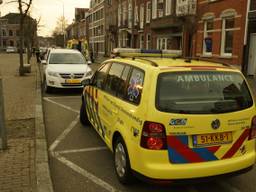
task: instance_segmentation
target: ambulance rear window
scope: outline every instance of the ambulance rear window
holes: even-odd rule
[[[238,73],[232,72],[203,71],[190,71],[188,72],[175,72],[161,73],[158,78],[157,86],[156,105],[157,109],[164,112],[168,112],[186,114],[213,114],[231,112],[242,110],[250,107],[253,105],[253,101],[245,81],[242,75]]]

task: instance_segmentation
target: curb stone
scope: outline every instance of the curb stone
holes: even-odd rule
[[[39,67],[37,63],[35,63],[36,67],[36,100],[35,119],[36,141],[36,178],[37,192],[53,192],[53,188],[49,167],[48,156],[46,139],[45,130],[45,126],[43,116],[42,98],[41,87],[41,78],[40,71]]]

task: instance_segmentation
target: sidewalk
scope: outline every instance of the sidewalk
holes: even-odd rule
[[[32,68],[30,73],[20,77],[18,72],[19,66],[19,59],[18,54],[0,54],[0,76],[2,76],[5,108],[6,127],[8,142],[8,149],[4,151],[0,151],[0,192],[24,192],[41,191],[38,187],[38,179],[36,175],[38,171],[37,153],[42,149],[36,149],[37,144],[36,129],[36,123],[37,95],[37,67],[34,57],[31,63]]]

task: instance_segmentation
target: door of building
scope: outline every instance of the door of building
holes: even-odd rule
[[[251,33],[250,42],[249,56],[248,63],[248,69],[247,73],[248,75],[252,75],[255,76],[256,74],[256,33],[252,34]]]

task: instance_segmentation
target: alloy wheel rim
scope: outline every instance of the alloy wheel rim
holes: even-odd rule
[[[124,176],[126,171],[125,172],[126,166],[126,154],[123,146],[122,143],[118,143],[115,150],[115,165],[117,173],[120,177],[123,177]]]

